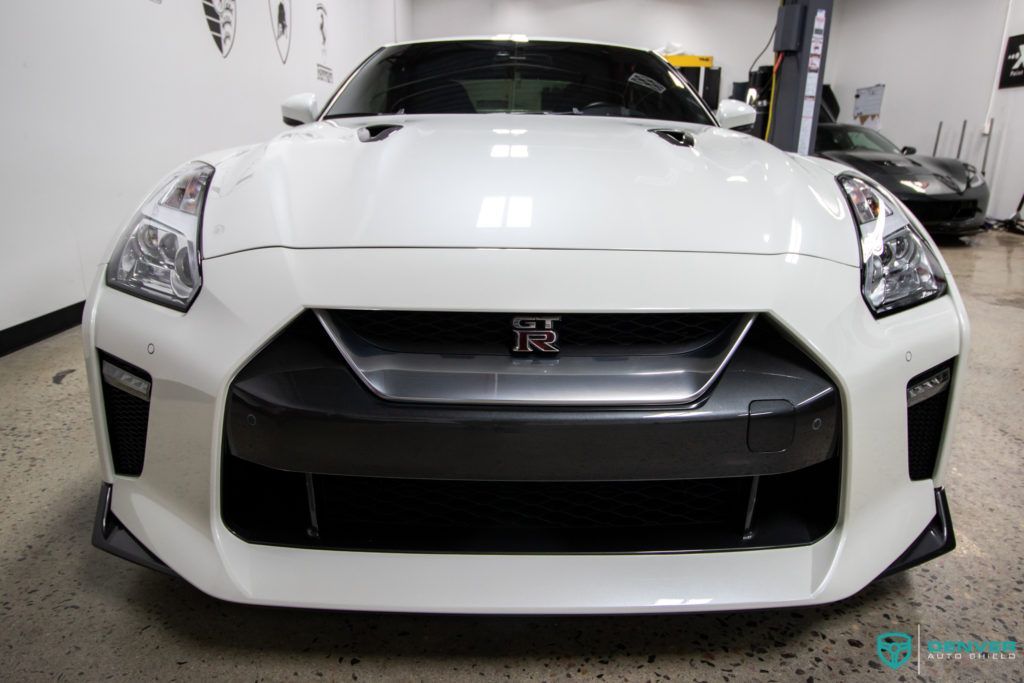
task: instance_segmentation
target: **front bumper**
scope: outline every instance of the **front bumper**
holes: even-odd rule
[[[913,544],[937,514],[933,489],[941,486],[949,441],[948,428],[934,478],[912,482],[907,473],[906,385],[909,379],[966,351],[966,321],[956,293],[877,322],[862,305],[857,269],[806,256],[476,250],[308,250],[264,249],[206,260],[204,289],[186,316],[98,286],[88,304],[85,333],[104,480],[113,484],[112,511],[134,538],[175,572],[209,594],[237,602],[327,608],[439,612],[541,613],[634,612],[736,609],[824,603],[847,597],[880,575]],[[559,311],[707,310],[764,313],[785,329],[835,381],[842,399],[842,481],[838,521],[832,530],[810,545],[729,552],[532,554],[342,551],[251,544],[234,535],[222,522],[221,457],[230,386],[240,369],[282,328],[307,308],[435,309],[441,304],[450,310]],[[103,417],[97,348],[149,372],[153,384],[145,469],[138,478],[114,475]],[[579,273],[601,273],[581,291]],[[954,376],[950,421],[955,414],[958,379]],[[533,286],[520,287],[527,273]],[[263,272],[259,281],[244,275]]]
[[[915,193],[908,193],[902,188],[897,188],[896,193],[932,235],[965,236],[981,232],[984,228],[989,197],[989,190],[987,184],[981,184],[960,194],[952,193],[945,195],[923,195]]]
[[[93,530],[92,542],[94,546],[111,554],[139,565],[172,576],[177,576],[160,559],[155,556],[127,531],[111,510],[112,484],[102,483]],[[880,577],[885,577],[914,567],[955,549],[956,541],[945,493],[942,489],[936,489],[936,515],[918,538]]]

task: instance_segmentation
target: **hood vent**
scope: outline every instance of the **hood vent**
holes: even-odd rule
[[[389,124],[387,125],[373,125],[360,128],[356,134],[361,142],[373,142],[383,140],[396,131],[404,127],[400,125]]]
[[[654,133],[671,144],[678,146],[689,147],[693,147],[695,143],[693,135],[686,131],[675,129],[650,129],[649,132]]]

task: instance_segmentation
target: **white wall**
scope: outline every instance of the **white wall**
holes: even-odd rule
[[[944,121],[938,148],[938,156],[956,156],[963,120],[968,120],[961,158],[982,167],[985,139],[983,132],[997,64],[1003,48],[1002,35],[1008,0],[839,0],[828,59],[830,79],[841,106],[841,119],[851,121],[855,89],[880,83],[886,84],[881,116],[881,131],[899,145],[916,146],[921,153],[932,154],[939,120]],[[990,155],[988,167],[992,178],[993,163]]]
[[[293,0],[291,48],[285,65],[277,54],[267,0],[237,0],[236,35],[231,51],[223,58],[210,35],[200,0],[50,0],[46,2],[6,3],[0,29],[0,84],[5,98],[0,113],[0,206],[0,330],[81,300],[114,236],[152,185],[175,166],[205,151],[262,140],[281,130],[279,102],[293,92],[314,91],[324,99],[344,76],[377,45],[394,40],[397,12],[394,0],[321,0],[327,11],[327,53],[322,52],[316,1]],[[317,81],[317,62],[333,68],[335,85]]]
[[[722,97],[728,97],[732,81],[745,81],[752,61],[768,40],[776,19],[778,0],[412,0],[410,25],[400,25],[399,39],[417,39],[457,35],[490,35],[502,33],[522,33],[533,36],[582,38],[656,49],[671,41],[681,43],[686,53],[714,55],[716,66],[722,66]],[[759,63],[771,63],[771,48]]]

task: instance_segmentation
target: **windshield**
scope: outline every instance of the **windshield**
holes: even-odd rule
[[[653,54],[640,50],[599,45],[555,42],[476,40],[423,43],[387,47],[374,54],[346,85],[324,118],[382,114],[441,114],[494,113],[561,114],[650,118],[712,125],[713,121],[673,68]]]
[[[815,152],[842,151],[867,151],[900,154],[899,148],[893,143],[880,134],[870,129],[853,126],[820,126],[817,131],[815,147]]]

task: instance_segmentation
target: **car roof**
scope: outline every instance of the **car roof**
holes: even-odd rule
[[[442,37],[393,42],[385,44],[384,47],[464,41],[490,41],[533,42],[547,42],[573,44],[595,45],[637,50],[648,52],[654,52],[650,48],[638,46],[586,39],[540,36],[528,36],[524,34],[517,34],[508,33],[492,35],[473,35]]]

